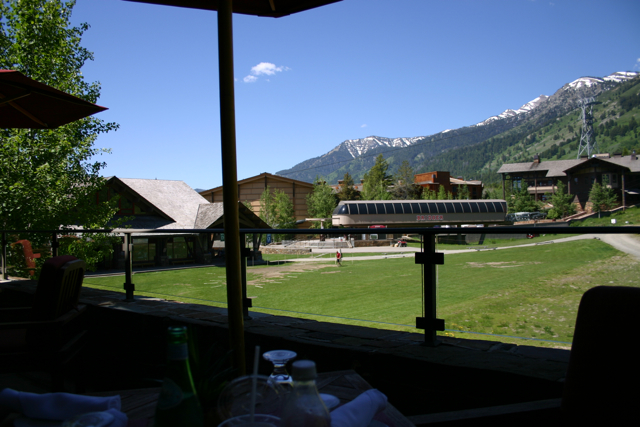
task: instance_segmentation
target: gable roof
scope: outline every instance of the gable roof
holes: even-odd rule
[[[630,156],[612,157],[598,157],[550,161],[544,161],[539,163],[533,162],[519,163],[503,164],[497,172],[503,174],[522,172],[546,172],[545,177],[563,177],[567,175],[566,172],[580,167],[587,163],[600,161],[629,169],[630,172],[640,172],[640,160],[634,159]]]
[[[584,162],[587,159],[571,159],[569,160],[543,161],[539,163],[533,162],[519,163],[503,164],[497,173],[531,172],[538,172],[545,173],[545,177],[561,177],[566,176],[565,170],[571,168]]]
[[[200,229],[213,228],[223,228],[224,224],[224,213],[223,202],[218,202],[214,203],[200,204],[194,228]],[[272,228],[242,203],[238,201],[239,207],[239,218],[240,228],[264,228],[268,229]]]
[[[263,179],[266,177],[270,180],[293,183],[305,187],[313,188],[314,184],[285,177],[268,173],[266,172],[261,173],[261,174],[248,178],[238,181],[237,184],[240,185]],[[203,196],[210,194],[215,192],[222,191],[223,186],[219,186],[211,189],[200,192],[199,194]]]
[[[119,191],[132,198],[135,203],[143,203],[150,207],[151,211],[162,217],[165,221],[153,217],[141,218],[136,218],[133,222],[136,228],[164,228],[187,229],[195,228],[195,222],[200,204],[208,204],[207,200],[182,181],[164,180],[118,178],[113,176],[108,181],[108,185],[113,186]],[[152,227],[146,225],[156,225]]]
[[[107,184],[137,204],[143,205],[151,215],[138,215],[126,223],[137,229],[195,229],[222,228],[224,224],[224,212],[223,203],[210,203],[198,193],[182,181],[118,178],[114,176],[108,179]],[[241,228],[272,228],[242,203],[239,202],[239,216]]]

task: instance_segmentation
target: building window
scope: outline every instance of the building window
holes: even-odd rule
[[[135,262],[146,262],[155,260],[156,250],[156,238],[139,238],[133,237],[133,247],[132,260]]]
[[[169,259],[182,259],[193,258],[194,238],[192,237],[174,237],[167,240],[166,254]]]

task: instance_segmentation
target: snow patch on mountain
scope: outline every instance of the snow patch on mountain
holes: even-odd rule
[[[382,146],[390,148],[404,148],[413,144],[424,137],[401,138],[389,138],[374,136],[370,136],[365,138],[347,140],[343,142],[325,155],[327,155],[340,150],[347,150],[353,159],[354,158],[358,157],[375,148]]]
[[[549,97],[545,95],[541,95],[533,100],[528,102],[516,110],[510,109],[505,110],[504,112],[496,116],[493,116],[487,119],[482,122],[476,124],[475,126],[481,126],[486,125],[494,121],[503,119],[505,118],[517,116],[517,115],[530,112],[542,103],[546,101]]]
[[[579,89],[583,87],[590,87],[594,85],[600,84],[605,82],[605,81],[618,83],[626,81],[634,78],[640,73],[634,72],[616,72],[608,76],[602,78],[592,77],[582,77],[570,83],[566,84],[563,88],[564,90],[575,89],[573,90]]]

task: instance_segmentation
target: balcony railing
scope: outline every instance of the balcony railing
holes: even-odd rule
[[[640,234],[640,226],[608,227],[579,227],[559,226],[547,227],[535,226],[514,226],[479,228],[395,228],[385,229],[385,234],[408,235],[419,236],[422,242],[420,250],[414,254],[415,264],[421,266],[422,272],[421,277],[422,293],[415,298],[421,300],[422,315],[415,318],[415,327],[424,330],[424,344],[432,346],[438,344],[437,331],[445,331],[445,320],[437,317],[437,265],[445,264],[445,255],[436,250],[436,235],[484,235],[488,234],[497,235],[572,234],[592,234],[596,235],[611,234]],[[120,229],[84,230],[46,230],[28,231],[28,233],[42,233],[50,235],[51,255],[56,256],[58,249],[58,240],[61,235],[79,234],[110,233],[124,238],[124,266],[125,280],[123,287],[128,301],[135,301],[134,295],[136,290],[133,280],[134,266],[132,254],[133,245],[131,236],[146,236],[163,235],[210,234],[224,233],[223,229],[193,229],[147,230]],[[240,241],[247,241],[246,236],[274,233],[294,236],[318,234],[326,235],[325,242],[337,242],[345,235],[361,235],[380,234],[380,230],[368,229],[331,228],[320,230],[298,229],[277,230],[263,229],[240,229]],[[252,299],[247,297],[247,259],[252,257],[251,247],[242,251],[243,264],[243,308],[245,316],[249,316],[249,310],[252,306]],[[2,234],[2,270],[3,278],[7,279],[7,248],[10,243],[7,237],[20,233],[25,234],[25,230],[4,230]],[[294,317],[301,313],[276,307],[259,307],[268,310],[286,312]],[[468,286],[474,286],[474,278],[470,276]],[[328,316],[323,313],[306,313],[318,316]],[[349,319],[365,322],[369,319]],[[378,320],[379,324],[391,323]],[[570,258],[572,254],[567,252],[566,256]],[[292,241],[301,239],[288,239]]]

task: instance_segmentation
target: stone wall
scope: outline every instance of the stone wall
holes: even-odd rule
[[[301,255],[305,255],[311,253],[311,248],[299,248],[293,249],[277,247],[269,247],[261,246],[261,254],[282,254]]]
[[[357,247],[373,247],[390,246],[396,242],[395,240],[385,239],[381,239],[377,240],[355,240],[354,242],[354,246]]]

